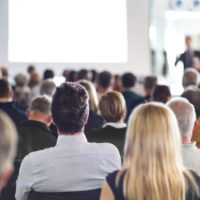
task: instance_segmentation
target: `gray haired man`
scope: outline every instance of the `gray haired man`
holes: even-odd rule
[[[192,135],[193,129],[197,126],[198,122],[197,123],[196,116],[194,107],[187,99],[180,97],[175,97],[177,98],[172,98],[167,104],[172,110],[176,116],[178,123],[181,135],[182,141],[182,155],[184,166],[197,172],[200,173],[200,151],[196,146],[194,142],[191,142]]]

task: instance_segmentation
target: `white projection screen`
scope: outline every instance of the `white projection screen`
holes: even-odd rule
[[[8,55],[9,62],[25,62],[70,63],[124,63],[128,61],[127,21],[127,4],[126,0],[9,0],[9,20]]]

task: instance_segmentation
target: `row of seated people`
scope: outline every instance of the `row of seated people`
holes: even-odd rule
[[[93,131],[87,134],[88,141],[94,142],[108,142],[112,143],[117,147],[120,152],[121,156],[123,156],[123,150],[126,126],[123,122],[126,116],[125,111],[126,110],[125,101],[122,94],[118,92],[106,92],[100,99],[99,106],[101,114],[107,122],[99,131]],[[47,97],[37,97],[32,103],[29,111],[27,111],[27,115],[30,121],[19,125],[17,130],[24,130],[19,132],[18,153],[17,158],[21,159],[27,154],[34,151],[47,147],[52,146],[56,143],[56,139],[52,137],[53,141],[49,146],[44,143],[49,140],[44,141],[46,137],[52,136],[47,132],[45,136],[39,139],[40,136],[34,138],[34,132],[37,132],[37,128],[38,124],[43,124],[43,128],[47,126],[50,122],[51,115],[50,108],[52,109],[50,101]],[[73,92],[69,95],[71,99],[68,104],[72,106],[76,101],[78,104],[77,97],[73,99]],[[82,81],[84,80],[78,82],[82,85],[88,90],[87,87],[88,81]],[[28,133],[33,129],[33,135],[28,136]],[[61,113],[65,111],[65,106],[67,106],[67,100]],[[69,119],[73,121],[73,115],[72,112]],[[59,130],[58,135],[60,131],[57,123],[53,120]],[[57,105],[62,105],[60,101],[56,106],[56,107],[60,107]],[[29,125],[33,125],[31,129],[27,128]],[[64,121],[65,123],[61,122],[61,126],[68,122]],[[189,162],[191,166],[195,166],[193,163]],[[59,98],[64,98],[61,93]],[[56,113],[59,113],[59,109],[56,109]],[[73,135],[75,133],[68,133],[67,131],[67,135],[71,134]],[[60,192],[66,191],[62,189],[58,191]],[[37,114],[39,113],[43,113],[43,116]],[[48,192],[49,190],[44,189],[45,192]],[[77,111],[74,107],[73,112]],[[64,130],[60,133],[66,133]],[[22,177],[27,175],[23,173]],[[120,130],[118,135],[116,132]],[[56,165],[56,161],[52,166]],[[90,99],[88,104],[91,104]],[[8,199],[8,196],[3,199]],[[88,119],[83,123],[85,124]],[[165,99],[169,100],[169,97]],[[21,157],[19,156],[21,151]],[[112,162],[114,161],[110,160],[111,164]],[[40,170],[39,166],[37,170]],[[22,180],[23,184],[24,182],[23,178]],[[78,119],[75,120],[77,123]],[[73,189],[71,190],[68,191],[74,191]],[[199,90],[195,88],[196,91]],[[187,92],[191,90],[190,88]],[[57,143],[58,145],[59,137]],[[198,171],[198,166],[196,170]],[[26,191],[27,194],[29,191]],[[42,126],[39,127],[42,128]],[[27,164],[30,165],[30,163]]]
[[[192,135],[192,131],[196,123],[195,110],[193,105],[187,100],[183,98],[172,98],[166,105],[159,103],[147,103],[137,107],[131,115],[126,134],[125,149],[123,166],[121,169],[121,161],[119,153],[117,149],[114,145],[107,143],[91,143],[87,142],[83,129],[89,113],[88,95],[85,89],[79,83],[70,83],[66,82],[56,89],[52,102],[51,109],[53,120],[57,127],[59,136],[56,146],[43,150],[34,152],[26,156],[23,160],[20,169],[17,181],[16,196],[16,200],[32,199],[36,200],[59,199],[74,199],[74,195],[79,199],[98,199],[103,200],[122,199],[148,199],[152,200],[165,199],[200,199],[200,176],[195,172],[190,170],[194,165],[190,163],[191,167],[182,164],[182,160],[184,153],[190,156],[186,157],[192,161],[191,156],[194,152],[195,145],[189,143]],[[9,132],[9,137],[13,137],[15,132],[13,123],[9,129],[3,132]],[[1,183],[6,180],[5,176],[1,176]],[[192,145],[193,151],[187,150]],[[4,114],[0,114],[0,118],[4,118]],[[181,150],[183,153],[182,158],[181,156]],[[181,138],[183,144],[181,147]]]

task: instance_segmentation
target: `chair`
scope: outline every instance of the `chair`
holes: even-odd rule
[[[37,192],[31,191],[29,194],[28,200],[99,200],[100,196],[101,189],[96,189],[92,190],[82,191],[71,192],[67,192],[49,193]]]

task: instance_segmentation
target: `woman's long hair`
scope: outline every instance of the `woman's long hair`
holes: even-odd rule
[[[176,118],[170,109],[166,106],[160,103],[148,103],[140,106],[132,113],[128,125],[125,147],[125,154],[124,169],[118,174],[116,184],[118,184],[121,176],[124,172],[123,187],[124,196],[128,199],[135,200],[185,200],[186,187],[184,178],[184,174],[190,181],[196,190],[198,190],[195,183],[194,179],[189,171],[185,170],[182,163],[180,151],[180,135]]]

